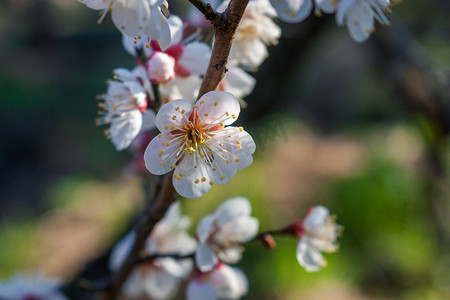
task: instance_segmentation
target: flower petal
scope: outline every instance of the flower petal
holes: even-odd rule
[[[209,173],[209,166],[206,165],[200,156],[196,153],[193,154],[186,154],[191,156],[189,157],[184,157],[175,170],[173,180],[173,184],[175,189],[181,196],[192,199],[197,198],[205,194],[211,188],[212,184]],[[193,163],[195,159],[196,163]]]
[[[309,213],[305,218],[303,222],[303,226],[308,230],[311,230],[317,227],[324,226],[326,225],[327,219],[329,215],[329,211],[326,207],[322,206],[315,206]]]
[[[99,10],[107,8],[110,5],[111,1],[99,0],[77,0],[80,2],[84,4],[88,7],[92,9]]]
[[[310,246],[308,237],[302,236],[297,244],[297,248],[296,253],[297,259],[300,265],[304,267],[306,271],[310,272],[314,272],[319,270],[327,264],[321,253],[315,248]]]
[[[123,293],[128,297],[132,299],[136,299],[142,296],[143,294],[143,287],[140,275],[138,269],[135,269],[130,275],[124,285],[122,289]]]
[[[258,232],[259,222],[257,218],[246,216],[240,216],[228,222],[222,226],[220,231],[215,238],[222,243],[243,243],[248,241],[254,238]]]
[[[256,79],[241,69],[236,67],[230,67],[224,77],[223,82],[224,91],[228,92],[239,98],[243,98],[251,93],[256,83]]]
[[[234,264],[240,261],[242,257],[242,254],[243,250],[241,246],[236,246],[232,247],[229,247],[224,249],[218,253],[220,260],[227,263]]]
[[[362,42],[367,40],[373,30],[374,26],[374,18],[373,11],[370,6],[370,4],[365,1],[357,1],[354,5],[350,10],[347,15],[346,24],[351,37],[357,42]]]
[[[111,252],[109,259],[109,269],[113,272],[117,271],[121,266],[125,260],[129,253],[134,243],[135,239],[135,232],[131,231],[120,240],[116,245]]]
[[[208,238],[213,228],[213,224],[216,219],[216,214],[211,214],[202,218],[197,228],[196,236],[200,243],[205,243]]]
[[[203,272],[211,271],[215,266],[218,262],[218,259],[214,251],[212,251],[208,244],[200,244],[195,254],[195,258],[196,264],[199,270]]]
[[[286,22],[293,23],[297,23],[305,19],[308,17],[313,7],[313,0],[270,0],[270,2],[274,8],[275,8],[280,19]]]
[[[160,92],[162,96],[168,100],[184,99],[194,104],[197,99],[197,97],[202,81],[200,77],[196,75],[192,75],[187,77],[181,77],[176,75],[172,80],[165,84],[160,84]]]
[[[204,282],[193,280],[195,281],[190,281],[186,291],[186,299],[189,300],[216,300],[219,298],[215,289],[211,284]]]
[[[193,74],[200,75],[205,75],[206,71],[211,55],[211,48],[207,44],[200,42],[193,42],[186,45],[184,50],[178,62],[182,66],[187,69]]]
[[[111,126],[108,130],[113,144],[118,151],[126,149],[131,143],[141,130],[142,124],[142,114],[138,109],[134,109],[123,113],[118,117],[111,122]]]
[[[131,37],[138,36],[141,34],[141,29],[144,24],[144,19],[150,15],[150,7],[147,1],[133,0],[116,0],[112,8],[112,19],[116,27],[124,34]]]
[[[198,100],[196,104],[198,107],[198,114],[204,124],[218,124],[221,122],[225,125],[229,125],[233,123],[238,117],[240,112],[240,106],[238,101],[236,97],[229,93],[220,91],[212,91],[205,94]]]
[[[175,156],[176,152],[178,149],[177,142],[172,141],[173,137],[169,135],[168,136],[162,135],[158,135],[150,142],[145,151],[144,156],[145,165],[148,170],[153,174],[157,175],[161,175],[166,173],[172,170],[177,160]]]
[[[338,1],[334,0],[315,0],[317,7],[322,11],[326,13],[334,13],[336,10],[339,3]]]
[[[167,258],[163,258],[157,259],[158,263],[163,269],[166,272],[176,277],[180,277],[180,278],[186,275],[186,272],[182,265],[178,261],[173,258],[169,257],[165,257]]]
[[[221,264],[218,268],[213,271],[210,276],[210,282],[215,288],[218,293],[219,299],[239,299],[247,293],[248,287],[248,283],[245,274],[237,268],[233,268],[225,264]]]
[[[152,129],[155,127],[156,117],[155,113],[152,109],[148,109],[142,116],[143,122],[142,126],[141,131],[144,131]]]
[[[230,51],[230,60],[232,64],[241,65],[243,69],[253,70],[257,69],[268,55],[267,47],[266,44],[259,39],[244,39],[234,43]]]
[[[170,44],[171,38],[171,32],[168,21],[164,15],[162,14],[161,9],[157,6],[153,6],[150,11],[151,11],[150,19],[144,29],[144,33],[150,37],[150,38],[158,41],[160,47],[163,51],[167,49]]]
[[[171,14],[171,15],[168,20],[168,23],[170,28],[171,38],[170,45],[174,45],[180,43],[182,40],[183,35],[184,27],[183,21],[178,16]]]
[[[168,299],[172,298],[177,291],[180,281],[180,279],[164,271],[151,270],[148,274],[146,274],[142,280],[143,288],[146,294],[153,299]]]
[[[156,119],[156,127],[162,132],[173,131],[172,125],[173,126],[179,127],[181,122],[190,116],[191,112],[193,108],[192,104],[186,100],[182,99],[178,99],[167,103],[162,106],[158,112]]]
[[[215,214],[216,214],[218,221],[218,226],[222,226],[231,221],[241,216],[249,216],[251,213],[251,206],[249,200],[243,197],[238,196],[238,197],[229,198],[220,205],[217,209]]]

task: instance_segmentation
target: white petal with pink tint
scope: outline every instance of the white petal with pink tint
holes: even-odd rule
[[[154,139],[164,138],[159,147],[157,142],[152,141],[144,154],[146,165],[150,172],[159,175],[163,172],[170,172],[169,168],[165,164],[168,159],[171,163],[170,168],[175,168],[173,183],[176,190],[180,195],[190,198],[197,198],[207,192],[214,183],[224,184],[241,168],[248,165],[249,161],[248,156],[254,152],[243,151],[239,141],[233,139],[234,127],[229,129],[224,126],[233,123],[238,116],[240,111],[239,102],[234,96],[228,93],[219,91],[212,91],[202,96],[193,107],[188,101],[183,99],[171,101],[162,106],[156,117],[156,126],[163,133]],[[240,162],[239,156],[233,155],[234,151],[243,157],[244,164]],[[235,143],[236,149],[231,149],[231,143]],[[172,158],[163,157],[167,152]],[[240,127],[238,131],[244,131]],[[165,151],[170,149],[170,153]],[[156,165],[161,164],[161,168]]]
[[[168,81],[174,78],[175,74],[174,70],[175,64],[175,60],[170,56],[162,52],[156,52],[150,59],[147,63],[147,67],[150,78],[153,83],[163,83]]]

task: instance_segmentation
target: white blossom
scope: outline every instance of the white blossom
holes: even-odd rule
[[[99,106],[101,110],[100,115],[97,119],[97,125],[102,125],[109,124],[110,126],[105,132],[112,142],[115,147],[118,151],[122,150],[128,147],[136,136],[142,131],[152,129],[155,125],[155,114],[152,110],[147,109],[148,101],[148,95],[151,91],[150,83],[143,67],[136,67],[132,72],[125,69],[116,69],[115,74],[117,81],[110,81],[108,85],[107,93],[100,96]]]
[[[208,65],[211,54],[211,49],[207,44],[196,41],[184,44],[180,41],[174,41],[178,43],[171,44],[165,51],[161,51],[161,49],[157,43],[150,42],[152,50],[153,50],[146,65],[146,67],[151,79],[153,83],[164,83],[173,78],[175,74],[181,77],[187,77],[191,75],[204,75]],[[164,55],[166,58],[159,65],[152,64],[152,61],[156,55]],[[155,73],[162,73],[168,74],[164,78],[160,78],[153,75]]]
[[[190,219],[186,216],[181,216],[179,201],[171,205],[164,218],[157,224],[146,242],[146,252],[148,255],[159,254],[178,254],[183,255],[193,253],[197,246],[195,239],[188,234],[187,231],[191,224]],[[153,264],[159,268],[176,277],[183,277],[192,271],[193,265],[192,260],[188,259],[179,260],[169,257],[154,259]]]
[[[248,281],[246,276],[239,268],[233,267],[220,263],[211,272],[198,274],[196,278],[190,281],[186,291],[186,300],[207,300],[230,299],[239,299],[247,294],[248,290]]]
[[[384,14],[383,9],[387,9],[390,3],[390,0],[340,0],[336,13],[336,20],[338,25],[342,26],[346,25],[352,39],[358,42],[362,42],[366,40],[374,30],[374,19],[378,20],[381,24],[386,25],[390,23]]]
[[[228,263],[236,263],[242,258],[242,243],[246,242],[254,238],[258,232],[259,223],[257,219],[250,216],[251,212],[251,207],[249,202],[246,198],[240,197],[235,197],[227,200],[218,207],[215,213],[204,217],[200,222],[197,229],[197,237],[199,244],[195,257],[197,268],[203,272],[210,271],[221,261]]]
[[[255,144],[251,136],[240,127],[225,126],[233,123],[239,116],[240,108],[238,100],[231,94],[219,91],[212,91],[204,95],[193,105],[186,100],[182,99],[172,101],[162,106],[156,117],[156,126],[162,132],[150,142],[143,157],[147,168],[152,174],[161,175],[174,170],[173,179],[173,184],[177,192],[181,195],[188,198],[197,198],[206,193],[214,183],[225,184],[235,175],[237,171],[250,165],[253,160],[252,155],[255,150]]]
[[[167,102],[178,99],[184,99],[188,101],[193,104],[196,102],[198,96],[202,81],[201,77],[197,75],[192,75],[185,77],[176,75],[173,79],[166,83],[159,84],[160,97],[163,102]]]
[[[255,78],[250,75],[240,68],[232,66],[230,66],[219,86],[219,89],[228,92],[241,99],[245,97],[250,94],[253,90],[256,83]]]
[[[145,56],[148,57],[154,52],[150,46],[151,37],[144,35],[131,37],[126,35],[122,35],[122,44],[125,50],[130,54],[137,57],[137,50],[143,51]],[[171,15],[167,20],[169,25],[171,38],[169,46],[175,44],[182,40],[184,26],[183,22],[179,17],[175,15]]]
[[[335,252],[338,248],[336,241],[338,235],[343,228],[335,223],[335,216],[330,216],[328,209],[322,206],[317,206],[312,208],[303,221],[301,225],[297,226],[297,234],[299,237],[296,254],[299,264],[305,268],[309,272],[317,271],[326,265],[326,261],[321,252]]]
[[[102,10],[100,21],[101,22],[109,10],[111,9],[112,19],[116,27],[124,34],[130,37],[140,37],[145,34],[152,39],[158,41],[162,49],[166,49],[170,42],[170,29],[167,19],[162,12],[161,7],[167,5],[167,1],[163,0],[77,0],[88,7],[97,10]]]
[[[259,66],[268,55],[267,45],[276,44],[281,34],[281,30],[271,19],[273,12],[273,10],[267,0],[251,0],[245,12],[237,29],[234,41],[230,53],[230,63],[233,65],[239,65],[243,68],[253,70],[259,67]]]
[[[19,274],[7,281],[0,282],[0,299],[11,300],[26,300],[30,299],[37,300],[67,300],[69,299],[57,290],[61,287],[61,283],[59,280],[46,278],[43,274],[38,272],[32,275],[27,275]]]
[[[384,14],[383,10],[387,9],[390,4],[390,0],[270,0],[271,4],[276,10],[277,14],[281,20],[291,23],[297,23],[307,18],[315,5],[317,10],[327,13],[336,13],[336,20],[338,25],[342,26],[346,25],[353,40],[360,42],[366,41],[374,29],[374,19],[377,19],[381,24],[386,25],[390,23]]]
[[[276,10],[277,14],[281,20],[291,23],[297,23],[302,21],[310,15],[315,3],[316,9],[328,13],[333,13],[338,5],[340,0],[270,0],[270,2]]]

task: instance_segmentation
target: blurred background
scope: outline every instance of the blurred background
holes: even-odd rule
[[[276,250],[266,250],[258,243],[249,243],[240,266],[249,277],[250,291],[246,299],[365,299],[450,299],[450,187],[448,175],[450,156],[450,84],[450,3],[445,0],[409,0],[396,5],[389,17],[393,26],[378,29],[366,43],[358,44],[351,40],[345,28],[337,28],[333,16],[312,17],[300,24],[282,24],[283,35],[278,46],[270,48],[271,54],[255,75],[258,82],[239,121],[255,137],[257,148],[254,164],[236,175],[227,186],[215,186],[202,198],[182,201],[183,211],[193,219],[192,233],[202,215],[213,212],[219,203],[229,197],[243,195],[252,201],[254,215],[260,219],[262,230],[278,228],[303,217],[309,206],[326,205],[345,228],[338,253],[327,255],[328,267],[317,273],[306,273],[295,259],[295,239],[279,238]],[[145,196],[142,180],[130,172],[128,151],[118,153],[103,134],[103,129],[95,126],[96,108],[95,94],[103,93],[115,67],[134,67],[134,59],[122,49],[120,35],[107,16],[101,26],[97,25],[98,13],[73,0],[1,0],[0,5],[0,213],[0,281],[18,272],[40,269],[48,275],[71,280],[110,248],[128,229]],[[91,274],[101,274],[105,268],[101,261],[88,268]],[[171,2],[171,10],[177,14],[187,8]],[[88,295],[72,299],[89,299]]]

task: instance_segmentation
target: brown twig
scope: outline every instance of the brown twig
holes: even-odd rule
[[[220,14],[213,9],[211,5],[212,4],[206,3],[202,0],[188,0],[191,4],[195,6],[205,17],[207,20],[211,21],[212,24],[219,24],[221,21]]]
[[[237,28],[247,6],[249,0],[231,0],[226,10],[222,13],[218,13],[212,23],[214,25],[215,33],[215,38],[211,57],[198,97],[199,98],[207,92],[215,90],[224,76],[226,71],[226,67],[233,39]]]

